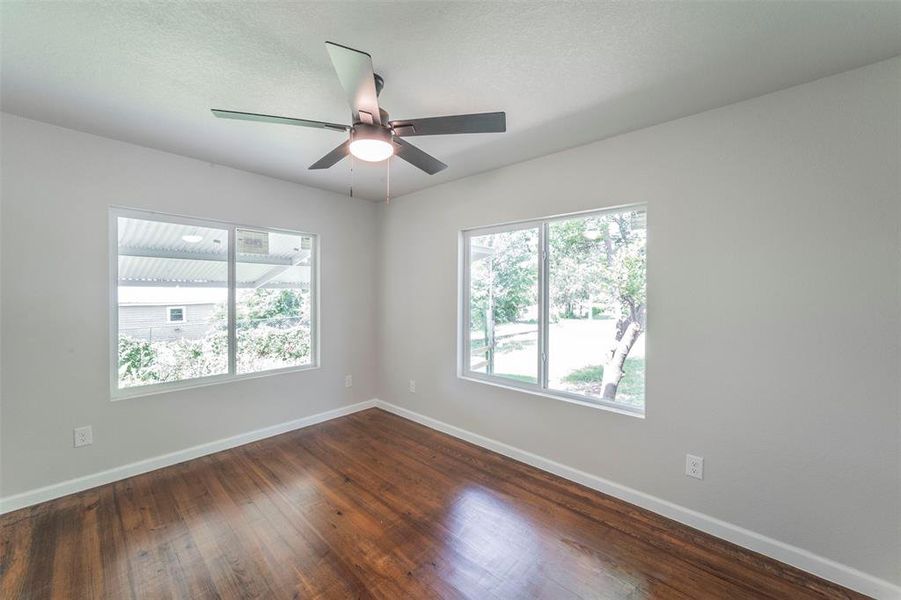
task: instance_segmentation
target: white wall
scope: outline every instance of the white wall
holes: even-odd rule
[[[0,432],[1,497],[291,420],[374,397],[375,382],[373,307],[377,207],[372,203],[3,114],[2,119],[2,354],[2,428]],[[111,204],[265,226],[275,226],[321,234],[321,369],[111,402],[108,389],[108,208]],[[73,449],[72,427],[92,424],[95,442],[89,447]],[[344,388],[344,374],[354,374],[354,387]]]
[[[395,200],[382,211],[380,323],[381,399],[726,521],[896,583],[901,583],[901,468],[899,461],[899,340],[899,252],[901,59],[895,59],[734,105],[421,191]],[[458,231],[463,228],[637,202],[648,203],[649,301],[647,416],[645,420],[457,379],[456,359]],[[685,453],[705,456],[705,481],[683,475]],[[417,379],[417,393],[406,390],[410,377]]]

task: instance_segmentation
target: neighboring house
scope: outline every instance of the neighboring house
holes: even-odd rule
[[[191,303],[184,302],[177,304],[124,303],[119,305],[119,330],[121,334],[150,341],[172,340],[180,338],[195,339],[201,338],[209,331],[209,320],[216,307],[216,303],[204,302]]]

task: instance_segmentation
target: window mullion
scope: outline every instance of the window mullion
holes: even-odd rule
[[[549,263],[548,236],[549,230],[547,222],[542,222],[539,231],[539,311],[539,325],[538,338],[539,350],[539,387],[545,390],[548,386],[548,334],[549,312],[548,287],[548,269]]]
[[[236,226],[229,226],[228,231],[228,310],[227,327],[228,349],[228,371],[229,375],[236,375],[236,328]]]
[[[471,264],[471,237],[469,233],[464,233],[463,238],[463,271],[462,280],[463,292],[462,307],[463,311],[462,324],[462,342],[461,347],[462,353],[461,362],[463,374],[471,372],[471,325],[472,321],[471,308],[471,276],[470,272]]]

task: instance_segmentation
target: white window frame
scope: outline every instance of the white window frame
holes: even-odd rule
[[[465,228],[459,232],[458,307],[458,345],[457,376],[461,379],[532,394],[594,408],[599,408],[622,414],[644,418],[647,399],[647,392],[642,408],[548,387],[549,300],[548,253],[549,224],[559,221],[638,210],[648,211],[645,203],[638,203],[494,225]],[[472,238],[490,234],[526,229],[538,229],[538,318],[538,354],[537,384],[473,371],[470,367],[470,254]]]
[[[318,234],[287,229],[248,224],[241,224],[212,219],[205,219],[116,206],[110,206],[109,213],[109,386],[111,400],[117,400],[152,395],[224,383],[316,369],[320,368],[320,238]],[[118,221],[120,217],[148,220],[169,223],[226,230],[228,235],[228,309],[227,322],[229,355],[227,373],[191,379],[122,388],[118,386]],[[310,276],[311,310],[311,362],[307,364],[242,374],[236,373],[236,233],[238,229],[303,236],[311,239]]]
[[[167,323],[185,323],[187,320],[186,315],[186,311],[185,306],[166,306],[167,318]],[[181,310],[182,317],[181,320],[176,320],[175,322],[172,318],[172,310]]]

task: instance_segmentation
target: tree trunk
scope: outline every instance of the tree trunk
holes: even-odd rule
[[[605,354],[606,358],[605,362],[609,363],[613,357],[627,329],[628,325],[632,322],[629,317],[622,317],[616,322],[615,336]]]
[[[631,321],[626,329],[615,350],[613,356],[607,363],[604,368],[601,387],[601,397],[606,400],[615,400],[618,386],[624,374],[624,363],[631,349],[641,332],[641,328],[635,321]]]
[[[609,235],[609,226],[604,238],[604,245],[607,262],[607,266],[611,267],[613,263],[614,251],[613,247],[612,242]]]

